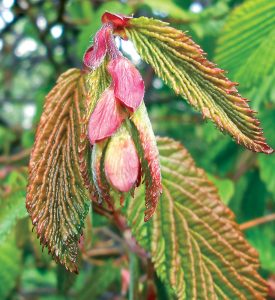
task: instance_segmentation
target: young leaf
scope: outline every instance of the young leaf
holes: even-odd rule
[[[93,182],[90,165],[91,165],[90,159],[91,157],[90,144],[88,138],[87,139],[88,126],[91,114],[94,110],[99,99],[102,94],[110,84],[109,76],[106,70],[106,62],[104,61],[101,66],[94,71],[88,74],[86,81],[88,91],[88,95],[85,99],[84,107],[85,107],[81,124],[80,125],[80,137],[78,146],[79,154],[79,159],[80,171],[85,184],[85,187],[89,190],[90,196],[93,200],[97,201],[97,199]]]
[[[37,131],[35,143],[31,157],[29,168],[29,181],[26,205],[37,233],[43,246],[47,246],[53,257],[71,271],[77,272],[76,262],[78,251],[78,242],[82,231],[84,220],[88,212],[89,204],[89,197],[84,186],[83,180],[81,176],[79,164],[78,150],[80,135],[80,124],[84,111],[84,100],[87,96],[87,92],[85,86],[84,76],[79,69],[70,69],[59,77],[56,85],[46,98],[44,109]]]
[[[159,138],[158,142],[161,164],[163,191],[162,198],[152,219],[145,224],[142,219],[143,201],[144,194],[142,190],[130,204],[128,210],[128,219],[134,235],[142,247],[149,251],[157,273],[162,280],[172,287],[178,299],[244,299],[265,299],[266,291],[266,285],[263,279],[257,274],[258,262],[257,252],[247,243],[234,220],[234,215],[219,199],[217,191],[207,178],[206,174],[195,166],[194,162],[188,153],[179,143],[167,138]]]
[[[145,213],[144,220],[147,221],[151,218],[155,211],[159,201],[162,190],[161,177],[161,173],[159,159],[159,154],[158,149],[156,143],[156,139],[144,104],[143,102],[136,112],[131,118],[131,122],[133,138],[141,158],[142,171],[144,175],[145,185],[146,189],[145,198],[145,204],[146,208]]]
[[[140,17],[129,20],[129,26],[125,28],[127,35],[134,43],[142,58],[153,67],[157,74],[159,76],[179,94],[187,99],[191,105],[200,110],[204,116],[215,122],[221,130],[225,130],[232,135],[235,140],[251,150],[258,152],[270,153],[273,151],[265,142],[258,120],[254,117],[254,113],[249,107],[246,100],[239,95],[235,87],[236,83],[230,81],[223,75],[223,71],[210,62],[203,56],[203,52],[185,33],[168,26],[168,24],[157,20]]]

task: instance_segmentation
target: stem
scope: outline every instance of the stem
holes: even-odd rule
[[[138,276],[138,261],[136,255],[132,252],[130,250],[129,254],[130,266],[130,277],[129,296],[129,300],[133,300],[136,299],[137,290]]]
[[[123,253],[123,249],[118,247],[112,247],[108,248],[95,248],[90,250],[85,253],[87,257],[102,256],[119,256]]]
[[[240,229],[243,231],[258,225],[260,225],[268,222],[275,221],[275,213],[273,214],[272,214],[262,217],[246,222],[240,225]]]
[[[22,160],[29,157],[30,153],[31,153],[31,149],[24,149],[22,151],[12,155],[8,155],[0,156],[0,163],[3,164],[7,164],[14,163],[18,161]]]

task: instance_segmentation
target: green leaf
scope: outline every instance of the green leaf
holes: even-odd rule
[[[129,27],[126,28],[127,35],[134,43],[140,55],[147,63],[151,64],[158,76],[160,77],[179,94],[187,99],[191,105],[200,110],[204,116],[215,122],[221,130],[225,130],[239,143],[251,150],[259,152],[271,153],[273,151],[265,142],[258,120],[254,117],[254,113],[249,107],[245,99],[240,96],[235,87],[236,83],[231,82],[223,75],[223,71],[217,68],[203,56],[203,51],[187,35],[180,31],[168,26],[168,24],[157,20],[141,17],[132,19]]]
[[[275,159],[274,155],[265,157],[264,155],[259,155],[258,158],[259,165],[260,171],[260,176],[261,180],[265,183],[267,189],[273,196],[274,202],[275,200],[275,175],[274,171],[275,165]],[[263,127],[265,131],[267,138],[271,141],[271,145],[275,146],[274,124],[275,116],[275,109],[265,109],[260,115],[263,120]]]
[[[224,178],[226,179],[217,178],[214,176],[210,174],[208,174],[208,177],[211,182],[213,182],[218,189],[218,193],[220,197],[220,198],[223,202],[223,203],[227,205],[234,194],[234,184],[230,179]]]
[[[197,15],[185,10],[179,6],[172,0],[144,0],[140,3],[142,4],[146,4],[150,7],[151,7],[154,12],[168,14],[170,18],[179,19],[183,22],[190,22],[190,20],[194,20],[197,19]]]
[[[25,206],[25,200],[27,179],[25,174],[19,173],[14,171],[9,174],[5,180],[5,182],[3,185],[3,189],[4,190],[0,189],[0,221],[1,219],[0,226],[0,245],[4,241],[7,236],[14,227],[17,221],[18,220],[23,218],[27,216],[27,212]]]
[[[109,261],[104,265],[100,267],[94,267],[91,271],[91,273],[85,285],[79,292],[76,299],[83,300],[100,299],[101,297],[100,296],[104,294],[105,291],[109,288],[112,283],[115,283],[114,286],[118,287],[118,283],[120,280],[120,269],[113,265],[111,261]]]
[[[16,285],[16,280],[20,273],[20,269],[21,252],[16,246],[15,240],[13,235],[13,237],[8,239],[3,243],[0,244],[0,266],[1,264],[0,273],[0,299],[7,299],[7,298],[11,291]]]
[[[274,69],[275,59],[274,51],[275,37],[275,31],[274,27],[275,19],[275,2],[272,0],[249,0],[239,6],[230,14],[220,35],[216,52],[216,60],[224,68],[229,70],[232,78],[241,83],[241,87],[246,88],[260,87],[269,81],[267,89],[270,89],[273,84],[275,77]],[[268,80],[269,75],[273,75],[273,80]]]
[[[90,200],[81,175],[81,170],[85,165],[81,160],[87,150],[87,145],[80,144],[81,131],[80,126],[85,110],[84,102],[88,97],[85,85],[85,77],[80,70],[70,69],[59,77],[56,85],[48,95],[44,105],[44,110],[37,130],[35,142],[30,161],[30,171],[26,205],[40,240],[43,245],[47,246],[53,257],[71,271],[77,272],[76,262],[78,253],[78,243],[89,207]]]
[[[258,157],[258,158],[260,169],[260,176],[262,180],[265,184],[268,191],[273,195],[273,199],[275,200],[275,171],[274,173],[275,167],[275,157],[274,155],[266,157],[262,155]]]
[[[9,148],[10,148],[12,142],[16,139],[16,135],[9,129],[3,126],[0,126],[0,150],[4,152],[5,154],[9,152]]]
[[[264,213],[266,209],[267,203],[268,195],[265,184],[260,180],[260,174],[256,169],[252,169],[247,172],[245,177],[248,181],[246,190],[241,200],[241,210],[239,214],[238,213],[238,217],[241,223],[256,218],[261,217]]]
[[[32,146],[34,142],[34,134],[33,130],[27,130],[23,132],[21,139],[22,145],[24,148],[28,148],[32,147]]]
[[[257,250],[259,252],[261,265],[262,268],[270,272],[275,273],[275,228],[274,223],[268,223],[270,224],[265,224],[258,227],[252,228],[248,230],[247,230],[246,234],[249,241]]]
[[[66,297],[69,293],[76,280],[77,275],[73,273],[68,272],[63,266],[59,265],[58,264],[56,272],[57,278],[57,287],[58,293]]]
[[[275,107],[267,107],[267,109],[260,111],[259,114],[262,120],[263,129],[264,129],[266,137],[267,137],[273,147],[275,147],[275,142],[274,127],[275,111]]]
[[[142,247],[149,252],[158,275],[162,280],[172,287],[178,299],[252,299],[265,299],[266,287],[264,280],[257,274],[258,264],[257,253],[246,241],[234,220],[234,216],[231,212],[219,199],[216,188],[208,181],[206,174],[195,166],[194,162],[188,153],[179,143],[167,138],[159,138],[158,142],[162,171],[163,195],[152,219],[145,224],[142,219],[143,201],[143,192],[138,193],[128,208],[128,219],[134,235]]]

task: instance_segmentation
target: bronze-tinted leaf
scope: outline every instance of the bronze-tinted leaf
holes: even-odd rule
[[[200,110],[203,115],[215,122],[220,129],[228,132],[236,141],[249,149],[257,152],[272,153],[273,151],[266,143],[261,130],[259,121],[255,117],[246,100],[239,95],[236,87],[236,83],[232,82],[224,76],[223,71],[206,59],[201,48],[197,45],[183,32],[168,26],[168,24],[157,20],[142,17],[140,18],[134,18],[129,21],[130,26],[124,29],[130,39],[132,39],[141,57],[153,67],[156,72],[167,84],[173,88],[175,92],[188,100],[191,105]]]
[[[132,128],[132,134],[138,151],[141,158],[141,163],[142,171],[144,178],[146,188],[145,201],[145,207],[146,207],[144,220],[147,221],[151,218],[155,211],[159,201],[162,190],[161,177],[161,173],[159,159],[159,154],[158,149],[156,143],[156,139],[152,127],[151,123],[148,116],[144,102],[142,103],[136,112],[130,117]]]
[[[80,170],[82,176],[86,187],[89,191],[91,199],[95,201],[95,202],[99,201],[95,186],[97,184],[93,180],[91,165],[92,147],[88,139],[88,126],[91,115],[95,108],[97,104],[99,99],[102,94],[110,84],[110,77],[106,69],[106,61],[104,60],[102,64],[95,70],[91,72],[87,76],[86,81],[88,93],[83,104],[85,108],[82,110],[84,111],[82,120],[80,126],[80,135],[78,147],[79,152],[79,156]]]
[[[216,188],[209,182],[204,171],[196,167],[193,160],[186,150],[179,143],[167,138],[158,138],[158,146],[160,157],[162,176],[163,194],[155,213],[149,222],[144,223],[142,216],[144,193],[141,189],[134,200],[129,202],[128,213],[128,219],[134,235],[142,247],[150,253],[158,276],[172,288],[179,299],[195,300],[240,299],[246,300],[265,299],[266,291],[266,282],[257,274],[258,264],[258,256],[256,252],[246,241],[234,220],[234,215],[219,199]]]
[[[56,85],[48,95],[44,105],[44,110],[37,131],[34,147],[31,156],[29,168],[29,180],[26,205],[37,233],[43,246],[46,246],[53,257],[71,271],[77,272],[77,268],[76,263],[78,251],[78,243],[84,224],[84,220],[88,212],[89,204],[90,200],[81,175],[79,163],[79,152],[80,127],[85,109],[85,105],[87,94],[84,75],[78,69],[70,69],[59,77]],[[80,150],[85,152],[85,147]]]

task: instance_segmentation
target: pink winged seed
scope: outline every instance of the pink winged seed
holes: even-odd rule
[[[102,95],[97,105],[91,115],[88,126],[88,135],[91,145],[95,144],[95,143],[113,135],[120,126],[122,122],[125,118],[125,114],[122,109],[120,105],[116,100],[113,88],[108,88]]]
[[[144,86],[144,82],[139,72],[131,62],[127,58],[119,57],[110,61],[107,67],[108,71],[112,77],[114,87],[115,97],[133,112],[139,107],[143,99],[145,87]]]

